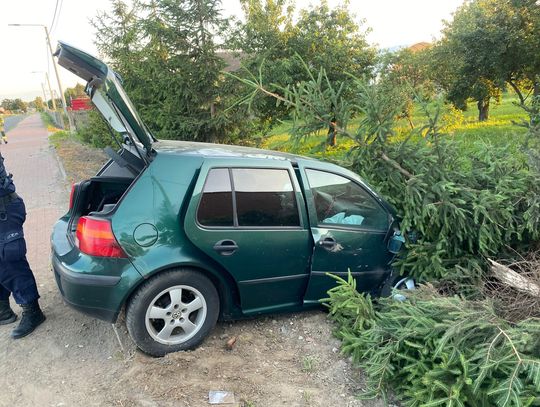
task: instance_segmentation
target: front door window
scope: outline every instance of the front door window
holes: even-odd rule
[[[388,216],[386,212],[370,194],[359,185],[347,178],[333,173],[308,169],[306,171],[311,190],[313,194],[316,209],[318,224],[328,226],[332,225],[375,230],[386,231],[388,227]]]

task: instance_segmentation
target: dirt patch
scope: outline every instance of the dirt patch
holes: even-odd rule
[[[67,176],[67,181],[71,183],[83,180],[95,175],[98,171],[108,159],[105,153],[101,150],[83,144],[74,138],[69,136],[64,132],[58,132],[50,137],[52,143],[54,147]]]
[[[265,317],[231,323],[219,323],[208,339],[194,351],[173,353],[161,358],[151,358],[134,349],[131,343],[125,370],[110,390],[116,395],[115,404],[125,406],[153,405],[164,406],[207,406],[209,390],[233,391],[237,406],[253,407],[298,406],[382,406],[381,401],[361,401],[355,396],[361,392],[363,382],[361,373],[339,354],[339,342],[331,336],[332,326],[323,312],[308,312],[304,313]],[[228,350],[227,344],[231,338],[237,338],[234,347]]]
[[[236,403],[228,406],[259,407],[292,406],[383,406],[382,401],[359,401],[356,396],[362,391],[363,381],[361,372],[339,353],[340,342],[331,336],[333,327],[325,312],[319,311],[263,317],[230,323],[220,322],[202,346],[193,351],[170,354],[163,358],[151,358],[135,349],[121,320],[116,324],[121,346],[109,325],[69,310],[69,315],[73,315],[70,326],[77,327],[77,331],[61,333],[54,331],[58,338],[59,366],[49,377],[48,382],[57,383],[63,390],[63,398],[56,392],[50,395],[51,405],[64,405],[151,406],[208,406],[208,393],[212,390],[233,391]],[[70,182],[79,181],[94,175],[107,158],[103,153],[66,137],[59,139],[58,135],[53,140]],[[233,338],[237,339],[231,349],[226,346]]]

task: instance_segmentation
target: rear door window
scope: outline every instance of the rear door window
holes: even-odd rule
[[[335,225],[381,231],[386,231],[388,227],[388,214],[374,198],[362,186],[347,178],[333,173],[317,170],[307,169],[306,173],[313,196],[319,225]]]
[[[197,214],[197,220],[203,227],[300,227],[300,217],[294,188],[288,169],[236,168],[218,168],[209,170],[203,189],[202,195]]]
[[[202,226],[219,227],[234,226],[232,191],[228,168],[210,169],[203,190],[202,197],[199,206],[197,216],[198,221]]]
[[[238,220],[238,226],[271,227],[284,227],[299,226],[300,222],[294,188],[288,171],[280,169],[268,169],[234,168],[233,173],[233,180],[236,202],[236,209]]]

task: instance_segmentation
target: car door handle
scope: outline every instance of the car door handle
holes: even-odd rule
[[[236,243],[235,241],[229,239],[225,239],[217,242],[213,247],[214,250],[220,254],[226,256],[232,255],[239,247]]]
[[[319,240],[318,243],[318,244],[326,249],[333,249],[336,245],[337,243],[335,239],[331,237],[326,237],[324,238]]]

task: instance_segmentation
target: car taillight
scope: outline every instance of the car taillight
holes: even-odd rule
[[[69,201],[69,209],[70,211],[73,207],[74,195],[76,186],[77,185],[73,183],[71,189]]]
[[[80,251],[89,255],[103,257],[126,258],[127,256],[116,240],[111,228],[111,224],[109,220],[85,216],[80,218],[77,227],[76,235]]]

